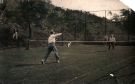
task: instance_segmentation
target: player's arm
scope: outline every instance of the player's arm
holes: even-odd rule
[[[54,35],[56,36],[54,37],[57,37],[61,35],[62,35],[62,33],[58,33]]]

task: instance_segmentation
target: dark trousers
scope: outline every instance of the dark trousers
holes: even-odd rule
[[[114,49],[115,49],[115,43],[113,42],[109,42],[108,44],[109,48],[108,46],[109,51],[111,48]]]
[[[60,60],[59,59],[58,51],[55,45],[53,44],[48,44],[47,52],[44,59],[45,59],[45,62],[52,51],[53,51],[56,58],[56,60]]]

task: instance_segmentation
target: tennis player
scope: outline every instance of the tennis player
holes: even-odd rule
[[[43,63],[41,64],[45,64],[47,60],[48,57],[52,51],[53,51],[56,58],[56,62],[59,63],[60,62],[59,59],[58,51],[55,45],[56,40],[56,36],[57,37],[61,35],[63,34],[61,33],[55,33],[53,30],[52,32],[51,30],[50,35],[48,38],[48,43],[47,52],[44,58],[44,60],[43,58],[41,62]]]
[[[116,40],[113,34],[111,34],[111,36],[109,38],[109,45],[108,50],[112,49],[110,48],[112,47],[113,50],[114,48],[115,50],[115,46]]]

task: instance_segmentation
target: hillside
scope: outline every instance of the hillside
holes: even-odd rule
[[[73,10],[67,9],[65,10],[59,7],[54,6],[50,4],[48,8],[49,12],[47,15],[46,19],[42,21],[42,22],[37,25],[39,29],[37,33],[37,28],[36,28],[32,31],[36,33],[33,33],[33,39],[47,39],[47,38],[43,36],[45,35],[41,36],[41,32],[48,35],[49,30],[53,29],[57,32],[63,32],[63,39],[66,40],[103,40],[103,36],[106,34],[114,33],[119,34],[123,34],[127,33],[122,29],[124,25],[119,22],[114,22],[105,18],[106,17],[99,17],[95,15],[88,12],[85,12],[77,10]],[[126,37],[123,37],[123,40],[126,40]]]
[[[25,38],[41,40],[42,39],[47,40],[48,34],[49,36],[49,31],[53,29],[54,30],[57,32],[62,32],[63,34],[62,38],[58,39],[61,40],[79,40],[83,41],[85,40],[89,41],[98,40],[103,40],[104,35],[107,34],[114,33],[117,39],[120,40],[127,40],[129,34],[127,34],[127,29],[125,25],[128,25],[128,22],[120,19],[122,19],[121,16],[119,16],[115,15],[112,19],[116,21],[109,20],[104,17],[99,17],[95,15],[88,12],[81,11],[77,10],[63,9],[59,7],[57,7],[49,3],[50,2],[47,3],[41,0],[42,1],[38,1],[34,0],[33,1],[21,3],[19,2],[11,2],[15,4],[15,5],[10,7],[11,4],[9,2],[7,5],[6,14],[5,12],[3,23],[0,24],[3,25],[9,25],[10,23],[10,28],[8,29],[12,30],[15,28],[17,28],[19,30],[19,34],[23,39]],[[132,32],[135,32],[131,30],[133,29],[133,28],[129,30]],[[133,23],[129,26],[132,27]],[[131,20],[129,21],[133,21],[131,23],[135,21]],[[2,28],[1,26],[1,30],[2,32]],[[12,35],[12,31],[10,32]],[[12,36],[9,37],[12,38]],[[132,17],[134,14],[133,12],[133,14]]]

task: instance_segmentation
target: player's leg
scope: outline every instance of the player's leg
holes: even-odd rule
[[[107,40],[105,38],[104,43],[105,47],[107,47]]]
[[[53,47],[49,45],[47,48],[47,50],[46,54],[44,58],[44,60],[42,60],[42,64],[44,64],[47,60],[48,57],[53,49]]]
[[[115,49],[115,45],[113,41],[112,44],[112,49]]]
[[[57,50],[56,46],[53,47],[54,54],[56,58],[56,62],[59,63],[59,59],[58,48]]]
[[[108,50],[110,50],[111,46],[111,42],[108,42]]]

